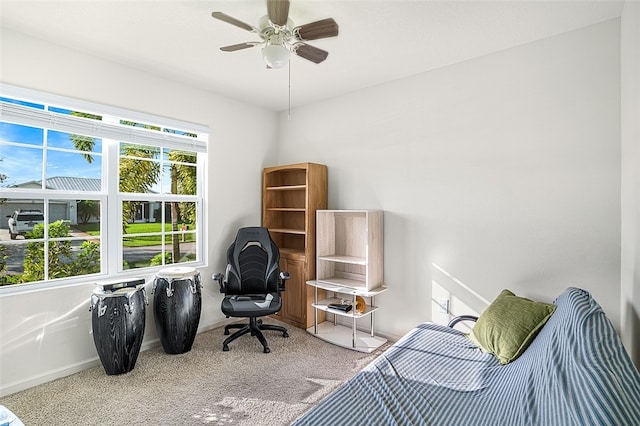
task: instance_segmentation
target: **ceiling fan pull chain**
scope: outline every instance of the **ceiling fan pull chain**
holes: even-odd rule
[[[288,70],[289,70],[288,81],[288,119],[290,122],[291,118],[291,60],[288,65],[289,65]]]

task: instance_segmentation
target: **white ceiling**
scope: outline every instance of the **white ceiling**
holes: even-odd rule
[[[624,1],[512,1],[342,0],[291,0],[289,17],[298,25],[330,17],[338,21],[339,37],[308,42],[329,52],[328,60],[316,65],[297,56],[291,59],[291,106],[296,107],[401,78],[621,16]],[[221,11],[251,25],[257,25],[258,18],[266,14],[266,0],[157,0],[153,1],[111,0],[0,0],[2,26],[51,41],[224,95],[277,111],[287,110],[289,103],[289,69],[265,69],[258,47],[230,53],[220,51],[219,47],[258,39],[254,34],[211,17],[211,11]]]

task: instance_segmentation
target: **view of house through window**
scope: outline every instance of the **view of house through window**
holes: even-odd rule
[[[86,110],[87,104],[78,100],[82,107],[75,109],[70,99],[64,104],[49,103],[45,94],[38,100],[2,95],[0,99],[0,280],[0,286],[13,285],[89,276],[114,276],[132,269],[151,268],[170,264],[202,261],[202,208],[203,156],[206,152],[207,133],[199,126],[176,129],[175,122],[165,123],[155,117],[123,111],[118,115],[110,108]]]

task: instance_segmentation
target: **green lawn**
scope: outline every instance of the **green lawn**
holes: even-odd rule
[[[87,233],[91,235],[98,236],[100,233],[100,224],[98,223],[92,223],[88,224],[83,224],[73,225],[73,228],[77,229],[83,232]]]
[[[123,246],[127,247],[137,247],[155,245],[161,244],[162,240],[162,235],[151,235],[131,237],[124,236]],[[135,223],[129,224],[126,228],[126,234],[152,234],[161,232],[161,224],[157,223]],[[97,236],[100,234],[99,223],[91,223],[93,224],[77,225],[74,227],[91,235]],[[195,234],[187,233],[184,237],[185,242],[191,242],[195,241]],[[171,243],[172,239],[172,235],[165,235],[165,243]],[[165,224],[165,232],[171,232],[172,229],[171,224]],[[193,224],[188,224],[188,229],[193,229]],[[180,242],[183,242],[182,236],[180,236]]]

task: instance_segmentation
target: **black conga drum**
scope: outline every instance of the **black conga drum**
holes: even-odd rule
[[[154,317],[157,331],[164,351],[169,354],[178,354],[190,351],[198,328],[201,312],[201,290],[200,273],[196,268],[186,267],[171,267],[160,270],[156,275],[153,288],[154,298]]]
[[[144,287],[144,279],[136,279],[129,281],[98,284],[91,297],[92,328],[94,341],[98,354],[106,373],[111,376],[129,372],[134,368],[140,349],[144,335],[146,295]]]

